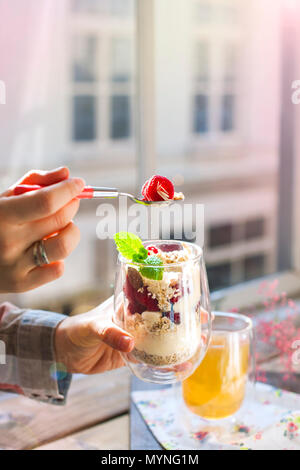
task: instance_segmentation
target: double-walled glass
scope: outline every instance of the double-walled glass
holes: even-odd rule
[[[146,275],[142,264],[131,262],[120,256],[118,262],[118,268],[115,287],[115,313],[114,320],[116,324],[128,332],[134,338],[135,346],[132,352],[123,356],[128,366],[136,376],[145,381],[164,384],[169,384],[184,380],[193,373],[204,357],[210,340],[211,328],[211,315],[208,282],[201,248],[194,244],[184,242],[164,241],[150,241],[144,243],[145,248],[152,246],[171,253],[167,263],[159,267],[163,272],[162,278],[158,280],[150,279]],[[172,262],[172,250],[179,251],[176,262]],[[188,257],[180,261],[180,250],[188,253]],[[157,269],[157,265],[149,268]]]
[[[207,420],[223,419],[233,415],[240,409],[246,394],[246,387],[248,380],[253,381],[255,377],[253,334],[252,320],[244,315],[216,312],[213,324],[212,338],[206,355],[203,361],[191,376],[182,383],[183,398],[188,408],[194,413]]]

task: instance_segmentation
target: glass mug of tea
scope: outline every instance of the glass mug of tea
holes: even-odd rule
[[[183,382],[182,391],[184,402],[190,411],[206,420],[218,420],[232,416],[239,410],[245,398],[247,382],[254,380],[253,326],[251,319],[243,315],[216,312],[214,321],[211,341],[205,358],[192,375]]]
[[[155,254],[147,258],[147,265],[119,256],[115,288],[115,310],[114,319],[115,323],[126,331],[134,338],[135,346],[131,353],[122,355],[130,370],[139,378],[145,381],[162,384],[170,384],[181,381],[193,373],[205,355],[210,340],[211,330],[211,322],[210,299],[207,278],[202,249],[195,244],[177,241],[155,241],[143,242],[143,247],[151,254]]]

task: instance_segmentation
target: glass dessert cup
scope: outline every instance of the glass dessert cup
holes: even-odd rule
[[[201,248],[194,244],[176,241],[150,241],[144,243],[145,249],[154,249],[156,256],[161,258],[162,263],[159,267],[131,262],[119,255],[115,289],[115,307],[114,322],[134,338],[135,346],[131,353],[122,355],[125,361],[134,375],[145,381],[162,384],[172,384],[183,380],[190,376],[203,359],[207,350],[210,339],[211,329],[211,317],[209,291],[203,255]]]
[[[243,404],[246,394],[247,382],[251,383],[254,379],[255,374],[253,344],[253,328],[251,319],[243,315],[217,312],[213,323],[212,339],[206,355],[203,361],[191,376],[184,381],[182,385],[183,400],[190,411],[206,420],[221,420],[235,415]]]

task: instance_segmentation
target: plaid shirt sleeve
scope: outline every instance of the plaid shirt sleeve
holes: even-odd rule
[[[59,323],[66,317],[52,312],[20,309],[6,302],[0,306],[0,390],[21,394],[39,401],[55,404],[64,404],[71,381],[71,375],[66,372],[62,365],[55,363],[54,332]]]

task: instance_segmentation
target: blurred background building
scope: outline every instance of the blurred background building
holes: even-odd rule
[[[155,62],[156,144],[156,171],[173,179],[178,189],[186,194],[188,202],[205,204],[205,253],[211,290],[219,289],[275,272],[277,268],[277,220],[278,198],[281,59],[280,37],[280,2],[269,0],[165,0],[157,2],[155,21],[155,41],[153,45]],[[7,83],[7,105],[0,107],[0,153],[1,185],[5,187],[33,167],[48,168],[68,164],[73,174],[84,177],[89,184],[112,185],[133,193],[140,189],[140,158],[137,143],[139,116],[137,112],[138,78],[136,51],[139,34],[136,22],[136,5],[134,0],[46,0],[42,2],[10,0],[0,7],[0,78]],[[16,302],[71,312],[83,311],[112,293],[115,265],[114,247],[111,240],[99,241],[96,236],[98,202],[82,202],[77,222],[82,232],[81,244],[67,262],[64,278],[37,291],[13,298]]]

